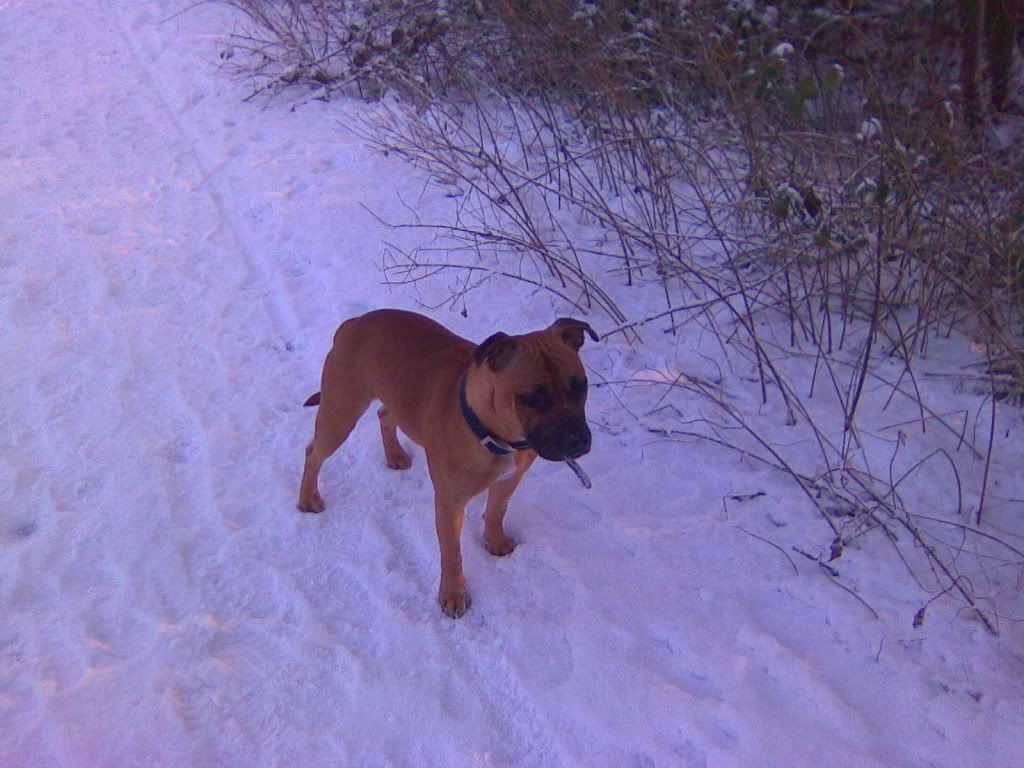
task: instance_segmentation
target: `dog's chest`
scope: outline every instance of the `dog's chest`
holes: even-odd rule
[[[494,470],[495,474],[492,482],[498,482],[512,478],[515,474],[516,466],[514,459],[510,456],[496,458],[494,462]]]

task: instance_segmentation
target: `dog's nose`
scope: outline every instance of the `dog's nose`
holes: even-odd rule
[[[591,444],[591,436],[589,428],[584,425],[582,429],[568,431],[565,435],[564,449],[567,456],[571,458],[577,458],[589,452]]]

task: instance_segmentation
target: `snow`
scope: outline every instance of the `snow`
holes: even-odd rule
[[[865,140],[873,139],[879,137],[882,131],[882,124],[879,118],[875,117],[871,117],[863,122],[857,135],[858,139]]]
[[[443,617],[435,602],[438,568],[429,483],[419,448],[407,474],[385,469],[374,420],[367,418],[320,475],[327,513],[303,516],[293,507],[313,413],[300,404],[314,390],[334,328],[343,318],[383,305],[419,308],[469,338],[539,328],[564,311],[546,296],[489,285],[467,297],[466,313],[423,308],[431,288],[387,288],[379,268],[385,240],[414,246],[420,230],[388,231],[377,218],[440,217],[452,202],[397,158],[374,153],[346,128],[380,107],[351,101],[243,100],[247,89],[218,69],[218,45],[236,21],[224,7],[149,0],[73,4],[43,0],[10,0],[0,10],[0,423],[0,766],[285,766],[472,765],[485,766],[1008,766],[1021,764],[1024,660],[1019,568],[978,568],[971,576],[1005,617],[995,638],[951,597],[936,600],[920,628],[911,619],[928,598],[878,535],[835,564],[863,604],[790,548],[828,545],[827,528],[791,479],[707,442],[661,440],[626,410],[646,414],[661,395],[658,376],[714,374],[695,339],[649,331],[641,347],[615,336],[583,348],[592,381],[633,381],[631,387],[594,387],[589,407],[596,447],[581,463],[595,484],[588,492],[566,467],[539,462],[513,498],[507,524],[520,546],[508,559],[492,559],[483,549],[479,503],[471,509],[462,546],[474,607],[458,622]],[[999,410],[989,529],[1021,545],[1023,422],[1019,410]],[[961,410],[976,443],[986,445],[987,408],[980,395],[938,376],[928,384],[946,411]],[[946,517],[956,508],[948,469],[936,460],[923,465],[907,501]],[[961,460],[956,437],[907,427],[905,436],[920,456],[940,446]],[[934,372],[955,370],[968,345],[955,337],[931,351]],[[726,385],[759,418],[756,385],[736,378]],[[966,467],[965,506],[976,505],[980,461]]]

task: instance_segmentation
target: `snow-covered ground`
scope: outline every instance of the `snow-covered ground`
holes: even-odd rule
[[[994,595],[1005,614],[995,638],[950,598],[934,602],[922,627],[910,623],[926,598],[878,535],[837,565],[870,609],[789,548],[829,540],[818,514],[788,479],[708,444],[659,441],[624,411],[631,389],[594,388],[589,407],[596,447],[583,462],[595,483],[587,492],[565,467],[538,463],[512,501],[508,529],[522,544],[501,561],[484,552],[478,505],[470,515],[463,545],[474,608],[459,622],[444,618],[434,600],[438,570],[429,484],[420,450],[408,474],[386,470],[373,418],[365,420],[321,475],[327,514],[302,516],[293,506],[313,413],[300,404],[314,390],[333,329],[342,318],[382,305],[418,308],[416,291],[382,286],[381,242],[417,234],[386,231],[369,211],[400,220],[408,209],[441,212],[448,201],[399,160],[369,151],[345,127],[376,108],[355,102],[242,101],[246,90],[217,69],[218,40],[233,23],[224,8],[162,0],[0,0],[0,757],[1,768],[57,766],[1012,766],[1024,764],[1024,631],[1019,620],[1020,573],[1001,569],[974,589]],[[565,312],[543,295],[508,297],[486,288],[468,299],[466,316],[441,309],[429,313],[468,338],[534,329]],[[629,378],[641,370],[703,370],[686,340],[653,333],[641,348],[614,337],[583,349],[593,380]],[[1019,410],[1000,414],[991,513],[1019,547],[1024,504],[1019,471],[1024,430]],[[913,503],[948,515],[950,477],[935,464]],[[982,400],[940,378],[951,406],[975,414]]]

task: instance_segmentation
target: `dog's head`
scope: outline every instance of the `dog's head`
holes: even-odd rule
[[[518,336],[495,333],[474,350],[474,363],[486,374],[493,393],[490,405],[495,417],[494,427],[506,435],[523,434],[540,457],[554,461],[580,457],[590,451],[591,434],[584,415],[588,386],[584,368],[578,354],[588,334],[595,342],[599,338],[588,323],[570,318],[560,318],[544,330]]]

